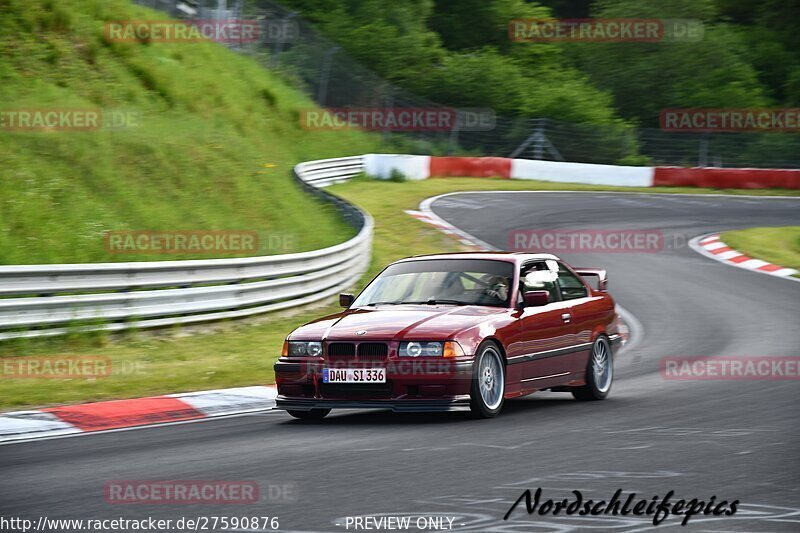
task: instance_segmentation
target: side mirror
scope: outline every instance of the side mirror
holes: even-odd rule
[[[339,304],[341,307],[348,308],[354,303],[355,297],[353,294],[339,294]]]
[[[606,269],[588,268],[574,268],[575,272],[579,274],[583,279],[589,278],[587,280],[594,290],[604,292],[608,290],[608,277]],[[596,285],[592,282],[596,280]]]
[[[549,291],[545,290],[539,290],[535,291],[528,291],[523,294],[524,307],[536,307],[543,306],[549,303],[550,299]]]

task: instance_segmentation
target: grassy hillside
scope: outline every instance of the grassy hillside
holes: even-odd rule
[[[761,259],[782,266],[795,269],[800,271],[800,226],[753,228],[748,229],[726,232],[721,235],[721,240],[731,247],[751,257]],[[795,277],[800,277],[797,273]]]
[[[343,241],[352,232],[333,211],[305,194],[291,181],[290,166],[302,160],[375,151],[374,137],[356,132],[311,132],[300,128],[298,111],[313,105],[256,62],[213,43],[108,43],[103,35],[103,21],[161,19],[165,16],[122,0],[0,0],[0,111],[74,108],[133,111],[136,124],[118,130],[74,131],[14,131],[0,126],[0,264],[184,259],[192,256],[107,254],[102,237],[107,230],[192,230],[223,229],[252,230],[278,237],[282,247],[266,250],[275,254],[312,249]]]

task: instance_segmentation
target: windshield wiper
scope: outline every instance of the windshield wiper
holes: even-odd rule
[[[441,304],[464,305],[473,305],[473,303],[450,299],[431,299],[424,301],[395,301],[373,302],[362,306],[364,307],[383,305],[436,305]]]
[[[400,303],[405,304],[416,304],[435,305],[442,304],[465,305],[473,305],[469,302],[466,302],[457,300],[449,299],[436,299],[432,298],[425,301],[405,301]]]

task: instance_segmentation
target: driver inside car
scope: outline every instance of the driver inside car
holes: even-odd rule
[[[481,281],[485,284],[485,294],[489,296],[497,299],[502,302],[506,301],[508,297],[508,291],[510,284],[508,278],[501,276],[488,275],[483,277]]]

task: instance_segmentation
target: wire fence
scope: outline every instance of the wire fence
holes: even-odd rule
[[[386,130],[380,132],[387,151],[392,149],[422,154],[468,154],[607,164],[775,168],[800,168],[800,134],[771,132],[709,133],[669,132],[653,128],[637,128],[624,124],[572,124],[546,118],[522,117],[495,117],[494,129],[486,131],[461,130],[401,132]],[[403,108],[450,109],[394,85],[348,55],[343,48],[322,35],[297,12],[270,0],[134,0],[139,4],[161,10],[180,18],[218,18],[260,20],[261,28],[257,42],[227,44],[231,48],[256,58],[269,68],[280,73],[287,81],[323,108]]]

